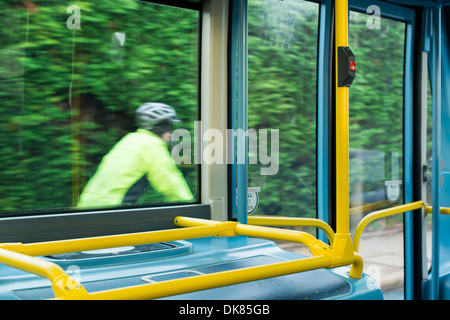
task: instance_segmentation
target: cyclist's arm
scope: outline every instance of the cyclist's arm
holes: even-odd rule
[[[168,150],[164,144],[161,144],[151,150],[152,154],[151,161],[147,175],[148,180],[152,185],[154,189],[164,195],[165,199],[168,201],[189,201],[193,200],[193,195],[183,175],[177,167]]]

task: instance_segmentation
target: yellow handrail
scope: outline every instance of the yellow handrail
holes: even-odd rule
[[[249,216],[247,223],[251,225],[276,226],[290,226],[294,227],[298,226],[307,227],[315,227],[320,229],[324,231],[332,245],[335,235],[333,229],[329,225],[323,221],[318,219],[308,218],[296,218],[292,217],[272,216]]]
[[[72,252],[93,250],[130,245],[137,245],[160,242],[189,239],[219,235],[220,231],[217,226],[211,225],[188,229],[176,229],[119,235],[96,237],[35,243],[28,244],[14,243],[0,244],[0,248],[7,249],[7,250],[22,253],[31,256],[43,256],[64,253]]]
[[[450,208],[442,207],[440,209],[440,214],[448,214],[446,215],[450,214]],[[433,213],[432,212],[432,206],[425,205],[425,214]]]
[[[336,234],[333,243],[334,250],[340,251],[343,257],[353,258],[354,254],[351,236],[349,230],[350,219],[349,214],[349,116],[349,87],[345,86],[339,86],[338,81],[338,67],[339,63],[338,58],[338,51],[340,47],[348,47],[348,0],[336,0],[335,3],[335,61],[336,75],[335,79],[336,95],[336,130],[336,159],[335,163],[336,169]]]
[[[366,226],[371,222],[378,219],[397,214],[422,208],[426,205],[423,201],[417,201],[411,203],[394,207],[373,212],[364,217],[360,222],[357,227],[354,234],[353,239],[353,248],[355,252],[359,252],[359,244],[362,233]]]
[[[362,219],[358,225],[356,229],[353,237],[353,241],[354,251],[357,252],[359,251],[359,244],[361,236],[363,231],[370,222],[393,215],[410,211],[419,209],[424,208],[424,213],[427,214],[432,213],[432,207],[427,205],[424,201],[417,201],[411,203],[393,207],[373,212],[369,214]],[[439,211],[440,214],[450,214],[450,208],[441,207]]]
[[[224,222],[184,217],[175,217],[176,226],[189,227],[185,230],[194,230],[203,226],[209,226],[216,227],[217,235],[224,237],[242,235],[299,242],[307,245],[314,256],[298,260],[284,262],[205,275],[200,275],[188,278],[172,280],[161,283],[155,283],[131,287],[98,292],[90,294],[90,299],[151,299],[218,287],[252,281],[316,269],[336,267],[353,263],[350,275],[355,278],[360,278],[362,273],[362,258],[356,254],[351,257],[344,257],[341,253],[309,234],[303,232],[258,226],[252,226],[228,221]]]
[[[251,226],[229,221],[224,222],[182,217],[177,217],[174,223],[179,226],[190,227],[185,230],[192,234],[205,227],[214,228],[217,236],[230,236],[243,235],[278,239],[303,243],[307,245],[315,256],[302,259],[277,263],[266,265],[222,272],[195,276],[187,278],[171,280],[165,282],[148,284],[91,293],[86,298],[93,299],[151,299],[202,290],[252,281],[322,268],[328,268],[340,265],[347,262],[330,247],[313,236],[303,232],[256,226]],[[360,278],[362,273],[362,259],[356,254],[354,258],[355,272],[352,267],[351,277]],[[71,297],[60,297],[57,299],[66,299]]]
[[[210,225],[187,229],[179,229],[109,236],[78,239],[27,244],[17,243],[6,243],[0,245],[0,263],[46,278],[51,281],[56,299],[91,299],[90,294],[85,290],[83,286],[75,281],[68,275],[57,265],[48,261],[33,257],[34,256],[42,256],[62,253],[100,249],[128,245],[135,245],[159,242],[196,238],[220,235],[222,231],[215,225]]]
[[[425,207],[426,211],[430,212],[431,208],[421,201],[420,201],[374,212],[366,216],[360,223],[355,232],[351,255],[347,248],[343,248],[334,244],[330,246],[309,234],[304,232],[292,230],[286,230],[262,226],[247,225],[229,221],[224,222],[183,217],[176,217],[175,225],[189,228],[177,229],[120,235],[79,239],[47,242],[28,244],[14,243],[0,245],[0,263],[49,279],[52,284],[56,299],[148,299],[162,297],[205,289],[251,281],[321,268],[331,268],[351,264],[350,276],[354,278],[360,278],[362,274],[363,264],[362,258],[357,254],[360,238],[364,229],[370,222],[384,217]],[[116,289],[93,293],[88,293],[83,287],[69,276],[56,264],[31,256],[39,256],[70,252],[91,250],[128,245],[135,245],[158,242],[198,238],[211,236],[230,237],[239,235],[296,242],[305,244],[314,256],[297,260],[255,267],[168,281],[167,282]],[[295,219],[275,219],[278,224],[285,224],[301,223],[323,228],[329,236],[333,239],[329,226],[314,219],[308,220],[301,220]],[[441,208],[441,213],[450,212],[450,208]],[[273,223],[270,218],[264,222]],[[254,222],[260,220],[255,217]]]
[[[143,299],[155,299],[180,294],[203,290],[253,281],[317,269],[329,267],[330,261],[329,257],[325,256],[318,256],[303,259],[277,263],[267,265],[234,270],[208,274],[199,275],[186,278],[170,280],[164,282],[154,283],[105,291],[90,293],[90,299],[105,300],[128,299],[134,300]]]
[[[235,236],[239,235],[278,240],[283,240],[301,243],[306,245],[310,251],[314,256],[324,255],[329,257],[331,263],[326,267],[329,268],[353,264],[350,276],[354,278],[360,278],[362,273],[362,260],[360,256],[354,253],[352,249],[343,248],[334,244],[330,246],[318,239],[307,233],[299,231],[287,230],[268,227],[246,225],[235,222],[224,222],[184,217],[176,217],[175,224],[182,227],[198,227],[202,225],[208,225],[215,224],[222,230],[222,234],[226,236]]]
[[[88,295],[87,291],[78,283],[63,271],[63,269],[57,265],[48,261],[3,249],[0,249],[0,263],[46,278],[52,283],[52,288],[57,298],[82,299],[87,297]]]
[[[221,236],[234,236],[241,235],[262,238],[295,242],[305,244],[308,248],[312,246],[315,241],[321,241],[307,233],[299,231],[279,229],[259,226],[254,226],[243,224],[236,222],[224,222],[185,217],[177,217],[175,220],[175,225],[183,227],[197,227],[205,224],[210,225],[214,224],[221,229]]]
[[[350,275],[355,278],[360,278],[362,273],[362,259],[356,254],[348,257],[309,234],[304,232],[257,226],[246,225],[229,221],[223,222],[182,217],[178,217],[174,220],[176,225],[190,228],[121,235],[27,244],[16,243],[4,244],[0,247],[0,263],[35,274],[50,280],[57,299],[149,299],[184,293],[262,279],[321,268],[330,268],[353,263]],[[76,282],[54,263],[30,256],[33,255],[45,255],[85,250],[91,250],[118,246],[204,237],[209,236],[228,237],[242,235],[298,242],[307,245],[314,256],[302,259],[249,268],[168,281],[163,283],[156,283],[92,293],[88,293],[81,284]]]
[[[350,255],[340,247],[334,245],[330,246],[317,239],[308,233],[297,231],[242,224],[228,221],[224,222],[182,217],[178,217],[174,220],[176,225],[190,228],[110,236],[27,244],[16,243],[0,245],[0,263],[41,276],[50,280],[57,299],[122,299],[129,298],[150,299],[250,281],[321,268],[331,268],[351,264],[350,276],[354,278],[361,278],[363,263],[362,258],[357,254],[360,238],[364,229],[370,222],[384,217],[425,207],[428,213],[432,209],[422,201],[412,203],[386,209],[371,213],[364,218],[357,227],[353,241],[354,252]],[[297,242],[305,244],[310,250],[314,257],[262,266],[255,267],[168,281],[163,283],[151,284],[111,290],[93,293],[89,293],[69,276],[56,264],[38,258],[30,257],[34,255],[42,255],[107,248],[126,245],[135,245],[156,242],[190,239],[211,236],[226,237],[241,235]],[[320,223],[314,219],[302,221],[317,227],[322,227],[329,235],[331,229],[328,225]],[[299,219],[277,219],[279,224],[287,223],[291,225]],[[441,213],[450,213],[450,208],[441,208]]]

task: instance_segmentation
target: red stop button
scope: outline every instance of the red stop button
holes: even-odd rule
[[[350,71],[356,72],[356,62],[354,61],[350,61]]]

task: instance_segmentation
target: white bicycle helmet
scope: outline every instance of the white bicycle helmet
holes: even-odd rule
[[[136,110],[136,119],[139,127],[147,129],[151,129],[157,124],[164,121],[168,121],[171,123],[177,123],[181,122],[173,108],[167,104],[161,103],[150,102],[142,105]]]

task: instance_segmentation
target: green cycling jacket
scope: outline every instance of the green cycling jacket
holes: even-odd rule
[[[176,166],[165,143],[160,137],[145,129],[139,129],[135,132],[130,133],[120,140],[102,160],[95,174],[89,181],[79,199],[77,207],[95,207],[119,205],[129,201],[124,201],[125,197],[129,194],[132,187],[143,181],[150,184],[156,191],[161,193],[168,202],[193,200],[193,196],[182,174]]]

